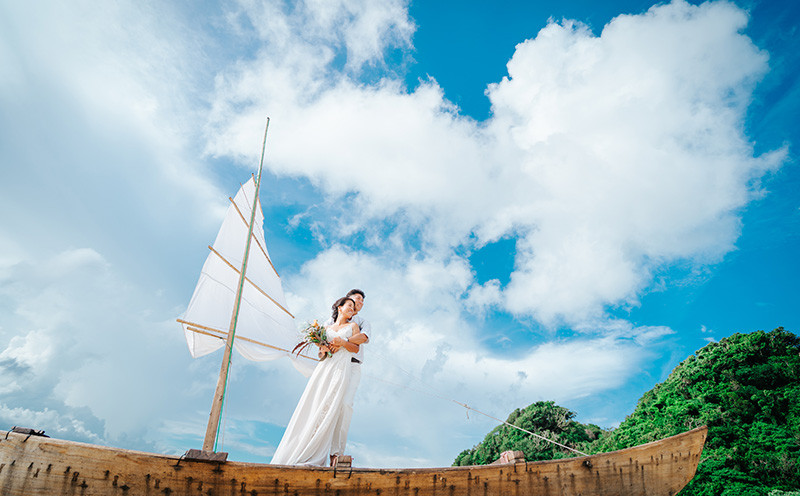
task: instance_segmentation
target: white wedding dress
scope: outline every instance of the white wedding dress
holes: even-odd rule
[[[272,464],[289,465],[307,465],[326,466],[340,419],[347,408],[351,408],[346,397],[352,378],[352,367],[357,365],[350,362],[354,354],[341,347],[336,353],[317,364],[310,378],[271,462]],[[337,330],[327,330],[328,339],[351,337],[353,333],[353,325],[349,324]]]

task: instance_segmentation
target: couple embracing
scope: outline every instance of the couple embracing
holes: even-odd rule
[[[370,325],[358,313],[363,306],[365,295],[360,289],[352,289],[346,296],[339,299],[332,306],[332,316],[326,323],[326,331],[329,345],[320,347],[320,361],[315,368],[274,455],[270,463],[284,465],[309,465],[324,466],[329,461],[333,466],[336,456],[343,455],[353,411],[353,400],[360,380],[363,357],[362,345],[369,341]]]

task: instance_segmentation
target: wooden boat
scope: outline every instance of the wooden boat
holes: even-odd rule
[[[615,452],[554,461],[528,462],[517,458],[508,463],[479,466],[421,469],[367,469],[341,465],[336,468],[296,467],[226,461],[227,453],[217,452],[218,431],[233,348],[252,361],[289,357],[298,369],[309,369],[315,358],[293,356],[289,351],[297,340],[293,315],[288,311],[279,277],[266,249],[259,196],[261,164],[258,175],[246,183],[234,197],[206,262],[186,313],[180,320],[192,355],[196,358],[225,347],[202,450],[189,450],[182,458],[85,444],[40,436],[36,431],[0,432],[0,496],[67,495],[264,495],[354,495],[382,494],[424,496],[465,494],[530,496],[539,495],[674,495],[694,476],[706,435],[705,427],[655,442]]]
[[[255,496],[260,495],[331,495],[346,496],[387,495],[440,496],[460,495],[489,496],[587,495],[600,496],[673,496],[695,475],[707,433],[707,427],[699,428],[658,441],[614,452],[551,461],[519,462],[478,466],[416,469],[314,468],[220,461],[185,460],[179,457],[110,448],[19,433],[0,431],[0,494],[7,496],[68,495],[93,496],[98,495],[171,495]]]

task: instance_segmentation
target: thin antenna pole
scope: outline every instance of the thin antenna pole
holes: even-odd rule
[[[224,351],[223,359],[213,401],[203,445],[203,451],[216,451],[216,444],[219,433],[219,425],[226,389],[232,354],[232,347],[239,315],[240,306],[252,236],[253,228],[258,200],[265,151],[266,141],[269,124],[269,117],[267,117],[261,156],[256,184],[247,237],[236,297]]]

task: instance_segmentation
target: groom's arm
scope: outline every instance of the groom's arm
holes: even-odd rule
[[[349,338],[349,342],[353,344],[360,345],[368,342],[369,340],[368,336],[363,333],[359,333]]]
[[[357,353],[360,349],[360,345],[368,341],[368,337],[364,334],[359,333],[350,337],[345,341],[344,339],[337,337],[332,340],[331,344],[338,347],[342,347],[353,353]]]
[[[349,338],[346,340],[336,337],[331,340],[331,345],[338,349],[338,348],[342,347],[351,352],[356,353],[358,352],[360,347],[359,344],[354,342],[354,337]]]
[[[370,323],[362,318],[360,318],[358,323],[360,332],[360,336],[356,342],[359,344],[364,344],[369,342],[369,336],[371,333],[371,327]],[[352,340],[358,336],[355,336],[350,339]]]

